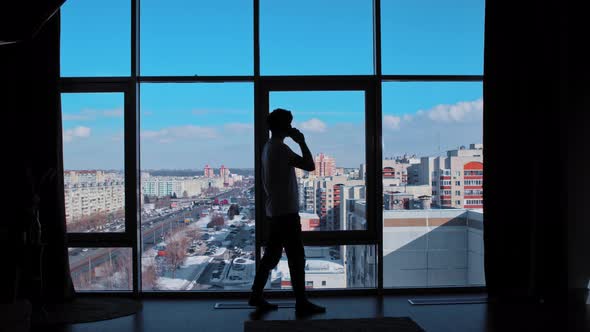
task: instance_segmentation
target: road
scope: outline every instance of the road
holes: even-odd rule
[[[165,236],[166,233],[178,227],[185,226],[177,221],[189,217],[193,218],[198,221],[201,211],[209,207],[204,205],[197,205],[187,210],[181,210],[165,216],[160,216],[142,221],[142,251],[149,250],[154,244],[158,242],[160,237]],[[86,252],[81,248],[74,248],[70,253],[70,268],[73,279],[81,273],[87,272],[89,268],[95,267],[111,259],[115,261],[118,255],[123,254],[123,250],[130,250],[127,248],[89,248]],[[222,199],[238,196],[248,188],[234,188],[229,191],[212,196],[207,199],[214,200],[215,198]]]

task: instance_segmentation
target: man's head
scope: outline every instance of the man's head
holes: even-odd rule
[[[274,135],[287,136],[288,131],[291,129],[291,124],[293,117],[290,111],[281,108],[277,108],[270,113],[267,117],[267,121],[268,127]]]

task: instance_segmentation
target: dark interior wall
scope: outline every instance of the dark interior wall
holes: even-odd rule
[[[571,94],[567,74],[566,5],[557,2],[540,4],[534,1],[504,2],[487,0],[484,73],[484,131],[486,175],[485,188],[486,197],[485,250],[486,282],[491,295],[542,298],[546,300],[558,298],[566,293],[568,278],[568,256],[574,251],[588,253],[584,245],[568,242],[568,232],[575,232],[566,216],[581,218],[584,211],[572,204],[571,193],[580,194],[577,202],[582,202],[587,194],[579,190],[571,191],[580,181],[578,174],[585,166],[571,162],[588,150],[587,144],[570,136],[574,126],[583,132],[585,123],[573,117],[567,94]],[[575,231],[581,242],[585,237]],[[583,264],[582,259],[571,267]],[[578,117],[587,117],[578,113]]]
[[[69,297],[74,293],[70,279],[65,234],[65,218],[63,188],[63,173],[61,113],[59,86],[59,60],[60,30],[59,11],[50,17],[45,17],[43,26],[34,34],[22,32],[35,30],[30,26],[14,25],[19,31],[7,34],[20,36],[24,38],[17,43],[0,46],[0,75],[3,121],[5,174],[10,193],[5,205],[7,214],[0,226],[2,242],[9,254],[10,259],[1,275],[8,280],[0,285],[5,299],[15,295],[35,301],[43,297],[48,300],[58,300]],[[32,234],[30,226],[34,224],[31,211],[38,207],[41,230],[42,251],[33,245],[34,241],[27,240],[27,234]],[[55,175],[41,185],[40,180],[52,170]],[[38,14],[32,6],[31,10],[15,13],[15,15]],[[40,274],[42,278],[42,285],[34,280]],[[41,198],[35,205],[35,194]],[[20,276],[15,276],[14,271],[20,271]],[[16,288],[14,279],[21,283]],[[11,20],[18,20],[20,16],[14,16]]]
[[[579,294],[581,290],[586,290],[590,276],[590,206],[589,202],[590,174],[590,81],[588,77],[590,73],[590,53],[586,48],[584,41],[588,39],[588,33],[590,26],[583,10],[571,6],[568,13],[567,30],[563,30],[562,49],[567,56],[565,61],[568,70],[563,72],[567,83],[563,90],[563,108],[567,110],[563,115],[563,141],[562,146],[567,152],[568,157],[564,171],[567,176],[564,182],[567,195],[567,209],[565,215],[568,225],[568,284],[569,288]]]
[[[567,163],[566,174],[566,184],[569,195],[567,212],[568,230],[568,277],[569,287],[573,289],[587,288],[590,275],[590,207],[588,197],[588,192],[590,188],[590,94],[585,94],[575,103],[569,117],[565,120],[567,131],[567,140],[564,147],[568,152],[569,159]]]
[[[33,2],[23,1],[4,1],[0,15],[0,42],[20,42],[30,40],[35,34],[39,32],[48,19],[58,10],[65,0],[46,0]]]

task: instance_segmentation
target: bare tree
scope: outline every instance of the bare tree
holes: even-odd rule
[[[152,290],[155,288],[158,276],[157,274],[156,267],[153,263],[144,267],[142,273],[142,285],[143,289],[148,289]]]
[[[166,253],[165,258],[168,264],[172,269],[172,277],[175,278],[176,269],[177,270],[183,262],[186,257],[190,242],[189,238],[181,231],[174,231],[166,240]]]
[[[211,216],[211,220],[208,224],[207,227],[210,228],[218,226],[222,226],[226,223],[225,222],[223,215],[219,213],[217,213]]]
[[[231,204],[228,210],[228,219],[231,220],[232,220],[234,216],[239,214],[240,212],[240,207],[236,204]]]
[[[124,282],[120,284],[121,280],[118,280],[119,284],[116,286],[120,289],[132,289],[133,281],[133,276],[131,255],[131,251],[122,249],[118,251],[115,267],[115,272],[117,272],[124,278]]]

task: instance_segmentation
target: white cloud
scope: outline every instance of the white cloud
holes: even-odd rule
[[[312,132],[325,132],[327,127],[326,124],[322,121],[316,118],[312,118],[312,119],[300,123],[301,129]]]
[[[398,116],[389,115],[385,115],[383,118],[383,126],[389,129],[398,130],[400,129],[401,118]]]
[[[80,126],[69,129],[63,131],[63,141],[66,142],[71,142],[75,139],[80,138],[86,138],[90,136],[91,132],[91,128],[82,126]]]
[[[253,131],[253,125],[249,123],[239,123],[235,122],[237,123],[229,123],[224,125],[225,130],[242,133],[245,132],[249,132]]]
[[[153,139],[161,143],[170,143],[180,139],[180,140],[201,139],[212,139],[217,137],[217,133],[214,128],[189,125],[183,126],[171,127],[153,131],[145,131],[141,132],[141,137],[144,139]]]
[[[392,115],[384,115],[383,120],[383,127],[392,130],[400,130],[401,127],[414,121],[419,122],[426,120],[439,123],[460,123],[481,121],[481,117],[483,113],[483,101],[481,98],[473,101],[461,101],[454,104],[439,104],[428,110],[419,110],[414,114],[405,114],[400,116]]]
[[[429,110],[425,111],[429,119],[433,121],[446,123],[453,122],[464,122],[479,118],[483,110],[483,101],[481,98],[473,101],[463,101],[451,105],[445,104],[440,104]]]
[[[67,113],[62,115],[62,120],[67,121],[93,121],[100,117],[123,117],[123,108],[116,108],[114,109],[99,110],[95,109],[83,109],[77,113]]]

